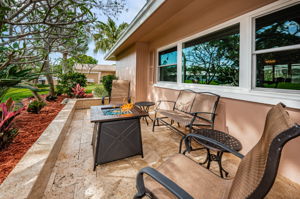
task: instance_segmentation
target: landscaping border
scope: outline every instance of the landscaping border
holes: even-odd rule
[[[58,155],[65,138],[65,136],[72,120],[75,110],[80,109],[86,109],[92,106],[101,105],[101,98],[87,98],[85,99],[70,99],[66,105],[49,125],[39,138],[30,148],[11,172],[0,186],[0,199],[22,199],[27,198],[34,199],[38,199],[42,198],[49,179],[53,168],[54,168]]]

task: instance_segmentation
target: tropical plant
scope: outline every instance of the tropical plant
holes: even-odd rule
[[[46,106],[46,103],[43,101],[39,101],[35,100],[31,102],[30,103],[28,106],[27,110],[28,112],[36,114],[40,113],[41,109],[45,106]]]
[[[76,56],[78,52],[83,53],[87,48],[87,41],[90,33],[96,20],[96,14],[101,13],[110,16],[115,16],[123,11],[127,0],[75,0],[48,0],[26,1],[5,0],[0,2],[0,48],[5,49],[4,53],[0,52],[0,70],[12,65],[17,65],[20,67],[28,66],[33,67],[40,66],[40,71],[44,71],[50,87],[49,92],[50,95],[55,95],[55,89],[53,80],[49,54],[52,52],[60,52],[66,57],[70,54]]]
[[[118,79],[115,75],[106,75],[108,76],[103,76],[102,82],[104,87],[110,97],[111,94],[112,86],[112,81]]]
[[[0,103],[0,149],[2,149],[6,147],[13,139],[18,133],[18,129],[14,128],[13,125],[13,121],[16,116],[19,115],[23,108],[21,108],[16,111],[14,111],[14,103],[10,97],[5,103]]]
[[[76,87],[72,88],[73,94],[76,98],[84,98],[85,96],[85,89],[84,88],[79,85],[81,84],[77,84]]]
[[[95,27],[97,31],[98,32],[94,34],[93,37],[96,43],[95,42],[95,47],[94,51],[96,52],[100,51],[105,52],[112,48],[112,47],[115,43],[120,37],[124,29],[125,30],[128,26],[128,24],[127,23],[123,23],[118,26],[117,27],[116,23],[110,18],[109,17],[107,23],[101,22],[98,23]]]
[[[81,87],[85,87],[87,83],[87,79],[85,75],[81,73],[75,72],[69,72],[71,73],[61,74],[59,77],[57,88],[57,92],[60,93],[64,93],[68,95],[68,96],[72,96],[73,95],[73,91],[72,88],[74,88],[78,83]]]
[[[25,68],[23,69],[15,65],[11,65],[1,70],[0,71],[0,101],[2,101],[2,99],[10,87],[21,88],[25,88],[30,90],[34,93],[33,94],[37,100],[41,100],[41,98],[38,94],[38,92],[45,91],[45,89],[40,89],[32,85],[29,82],[37,78],[41,74],[35,72],[30,68]]]
[[[94,95],[98,97],[103,97],[108,96],[108,92],[106,90],[103,86],[104,85],[98,85],[94,90]]]

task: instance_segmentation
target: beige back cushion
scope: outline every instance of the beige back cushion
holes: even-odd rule
[[[111,99],[111,103],[115,102],[125,103],[123,102],[127,103],[127,100],[129,96],[130,88],[130,81],[126,80],[113,80],[112,84]],[[116,103],[118,104],[120,103]]]
[[[187,91],[183,90],[181,91],[180,92],[178,98],[177,97],[175,108],[178,110],[186,112],[190,112],[191,108],[192,105],[195,97],[195,93],[194,93],[190,91]]]
[[[291,121],[291,120],[288,114],[280,104],[275,106],[268,112],[263,133],[262,137],[252,150],[243,158],[240,164],[233,182],[228,198],[233,199],[247,198],[258,186],[262,178],[266,168],[266,164],[268,156],[269,149],[272,141],[277,135],[293,126],[295,123]]]
[[[206,112],[213,113],[214,111],[215,104],[218,99],[218,96],[212,95],[205,93],[197,93],[196,96],[195,100],[192,107],[191,112]],[[213,115],[211,114],[200,114],[198,115],[206,119],[211,120]]]

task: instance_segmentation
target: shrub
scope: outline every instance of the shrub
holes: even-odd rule
[[[87,83],[87,79],[85,75],[81,73],[75,72],[71,72],[69,73],[63,74],[59,76],[58,84],[57,88],[57,92],[60,93],[64,93],[68,95],[68,96],[72,96],[73,94],[72,88],[76,87],[77,83],[78,84],[82,87],[85,87]]]
[[[106,90],[103,86],[104,85],[100,85],[96,87],[95,87],[94,91],[94,95],[98,97],[101,97],[108,96],[108,92]]]
[[[49,101],[56,101],[57,100],[57,96],[48,95],[47,97],[46,95],[46,100]]]
[[[6,147],[13,139],[18,133],[18,129],[12,127],[14,118],[18,115],[19,115],[23,108],[17,109],[19,110],[14,111],[14,103],[10,97],[6,102],[7,103],[1,103],[0,106],[0,149],[2,149]]]
[[[77,84],[75,88],[72,88],[73,94],[76,98],[81,98],[85,97],[85,89],[78,84]]]
[[[38,114],[41,110],[46,104],[44,101],[39,101],[35,100],[31,102],[30,103],[28,106],[27,111],[31,113]]]
[[[112,81],[117,79],[118,78],[114,75],[106,75],[108,76],[103,76],[102,82],[104,87],[110,97],[111,94],[112,86]]]

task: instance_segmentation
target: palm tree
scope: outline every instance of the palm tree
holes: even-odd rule
[[[115,43],[118,40],[122,33],[122,31],[128,27],[128,25],[127,23],[123,23],[118,26],[117,27],[116,23],[110,18],[109,17],[107,23],[101,22],[100,22],[96,25],[96,29],[99,31],[97,33],[93,35],[94,40],[96,41],[95,46],[94,52],[96,52],[100,51],[105,52],[109,50]]]

